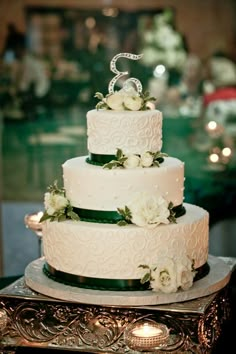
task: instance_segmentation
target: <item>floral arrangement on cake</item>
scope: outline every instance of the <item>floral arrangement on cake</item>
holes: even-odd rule
[[[118,226],[125,226],[130,224],[134,224],[140,227],[154,228],[161,224],[177,223],[176,222],[174,207],[173,203],[168,201],[161,196],[154,196],[144,192],[140,192],[123,208],[117,208],[117,212],[122,218],[117,223]],[[48,189],[44,196],[44,202],[45,210],[40,220],[41,223],[46,220],[62,222],[69,219],[70,220],[79,221],[80,219],[78,213],[73,210],[73,207],[70,202],[66,197],[64,188],[59,188],[56,180],[54,184],[49,186]]]
[[[166,257],[159,257],[157,264],[151,267],[147,265],[141,265],[138,267],[145,269],[147,271],[141,280],[142,285],[143,284],[150,281],[150,288],[154,291],[160,291],[166,293],[175,293],[178,289],[187,290],[192,287],[194,277],[196,273],[194,269],[194,262],[190,260],[187,256],[183,256],[174,258]]]
[[[48,187],[48,191],[44,196],[44,202],[45,210],[40,220],[40,222],[42,222],[48,219],[51,221],[64,221],[67,219],[75,220],[79,220],[79,216],[74,212],[69,200],[66,197],[64,188],[59,188],[57,184],[57,181],[55,181],[54,184]]]
[[[175,214],[173,210],[173,203],[168,201],[161,196],[157,197],[143,192],[141,192],[136,195],[134,199],[123,208],[119,208],[117,209],[119,213],[123,218],[123,219],[117,222],[118,226],[125,226],[129,224],[134,224],[141,227],[154,228],[159,224],[163,224],[176,223]]]
[[[123,88],[118,91],[110,93],[105,96],[99,92],[96,93],[95,96],[100,102],[96,104],[96,109],[112,110],[121,111],[125,110],[136,111],[141,111],[150,109],[150,102],[156,100],[155,98],[150,96],[148,92],[138,94],[134,87],[130,86],[127,88]]]
[[[111,161],[103,165],[103,168],[111,169],[116,168],[124,168],[129,169],[138,167],[142,167],[142,168],[155,166],[159,167],[161,162],[163,162],[164,158],[164,157],[168,156],[167,154],[160,152],[159,151],[154,153],[155,152],[147,151],[140,155],[141,154],[131,154],[125,155],[121,149],[117,149],[116,158],[115,160],[111,160]]]

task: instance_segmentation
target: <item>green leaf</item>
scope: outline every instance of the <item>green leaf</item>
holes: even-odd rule
[[[71,204],[68,204],[66,210],[68,211],[65,213],[69,214],[67,213],[73,211],[73,206],[72,208]]]
[[[102,93],[98,92],[96,92],[94,96],[94,97],[100,99],[98,100],[103,100],[104,99],[104,95]]]
[[[124,220],[121,220],[117,222],[117,225],[120,226],[125,226],[129,224]]]
[[[125,211],[126,219],[131,220],[132,218],[132,214],[130,209],[126,206],[125,207]]]
[[[58,222],[61,222],[66,220],[66,215],[64,214],[62,214],[58,216]]]
[[[51,218],[51,216],[47,214],[46,210],[40,219],[39,223],[40,221],[40,223]]]
[[[144,275],[140,281],[142,285],[143,284],[150,281],[151,279],[151,272],[150,271]]]
[[[108,109],[108,107],[106,103],[102,101],[98,103],[97,102],[96,109]]]
[[[170,156],[166,153],[161,153],[161,157],[167,157]]]
[[[148,98],[148,101],[156,101],[156,98],[151,96],[151,97]]]
[[[120,208],[117,208],[118,213],[124,217],[125,219],[126,215],[125,210]]]
[[[159,160],[154,160],[153,162],[153,166],[161,167],[160,166],[160,165],[158,161]]]
[[[116,154],[117,160],[119,160],[123,157],[123,153],[121,149],[119,148],[117,148],[117,153]]]
[[[120,166],[120,163],[118,161],[114,160],[110,161],[110,162],[103,165],[103,168],[107,168],[110,169]]]
[[[53,184],[54,185],[51,185],[47,188],[49,192],[50,193],[55,194],[59,194],[63,196],[65,196],[65,189],[63,188],[59,188],[57,184],[57,180],[55,180]]]
[[[149,269],[151,268],[147,265],[144,265],[142,264],[137,267],[145,269]]]
[[[119,159],[119,163],[122,167],[124,163],[124,162],[129,158],[125,156],[124,156]]]
[[[104,169],[108,168],[106,169],[112,169],[113,167],[113,163],[111,162],[104,164],[103,167]]]
[[[171,223],[177,223],[175,216],[175,212],[173,210],[173,206],[174,206],[172,202],[169,202],[168,208],[170,212],[170,214],[168,218],[168,219],[170,222]]]
[[[73,211],[69,211],[67,214],[71,219],[76,221],[80,220],[79,216]]]

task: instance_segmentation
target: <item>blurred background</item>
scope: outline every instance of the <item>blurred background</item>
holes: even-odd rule
[[[144,53],[140,61],[121,59],[117,65],[121,71],[129,70],[130,76],[138,78],[142,82],[144,89],[157,98],[155,106],[163,112],[163,152],[185,161],[185,201],[204,207],[210,214],[210,253],[215,255],[236,257],[236,157],[235,153],[236,143],[236,2],[232,0],[144,0],[116,0],[0,0],[0,204],[0,275],[11,276],[23,274],[25,266],[40,255],[39,238],[25,224],[25,215],[43,210],[43,196],[48,187],[55,180],[62,184],[62,163],[69,158],[87,154],[86,127],[86,112],[94,108],[97,102],[93,95],[98,91],[105,95],[110,81],[114,75],[109,68],[110,61],[117,53],[126,52],[137,54]]]

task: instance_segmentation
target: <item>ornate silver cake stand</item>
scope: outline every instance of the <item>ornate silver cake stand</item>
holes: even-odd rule
[[[27,266],[25,272],[25,281],[27,286],[41,294],[62,300],[87,304],[103,305],[108,306],[134,306],[159,305],[187,301],[208,295],[218,291],[224,287],[229,282],[230,276],[230,268],[227,263],[217,257],[209,255],[208,262],[211,270],[209,274],[202,279],[195,282],[192,288],[186,291],[179,291],[176,293],[167,294],[150,291],[104,291],[84,289],[62,284],[48,278],[42,271],[43,265],[45,261],[43,257],[34,261]]]
[[[52,295],[49,284],[47,292],[51,295],[43,294],[43,281],[36,286],[38,279],[38,268],[44,258],[37,260],[27,267],[25,276],[0,291],[0,353],[14,353],[17,347],[46,348],[95,353],[137,353],[141,351],[145,352],[166,353],[211,353],[213,347],[222,333],[223,326],[230,317],[230,301],[229,280],[236,263],[234,258],[221,258],[210,256],[209,260],[213,266],[211,270],[211,283],[206,286],[206,294],[202,289],[198,297],[195,289],[194,298],[178,300],[174,302],[150,305],[146,304],[134,303],[134,293],[131,302],[129,294],[125,295],[127,302],[111,293],[113,300],[109,300],[101,291],[99,296],[85,290],[81,301],[78,294],[76,299],[72,298],[69,300],[54,298],[64,291],[61,289]],[[167,327],[169,336],[161,346],[142,349],[129,346],[126,337],[130,327],[143,321],[150,321]],[[215,285],[213,280],[215,273]],[[223,269],[221,274],[219,268]],[[36,267],[36,271],[31,270]]]

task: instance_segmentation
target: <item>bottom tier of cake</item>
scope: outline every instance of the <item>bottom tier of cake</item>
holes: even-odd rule
[[[209,217],[208,212],[197,206],[185,203],[186,214],[178,218],[176,224],[160,225],[153,228],[141,228],[134,225],[121,226],[108,224],[91,223],[80,221],[72,221],[54,222],[46,221],[43,226],[43,247],[46,263],[45,270],[46,274],[59,278],[63,281],[81,284],[81,286],[89,287],[93,285],[100,287],[109,288],[125,287],[131,283],[131,287],[143,277],[144,271],[139,265],[153,266],[157,263],[159,257],[183,257],[188,256],[193,262],[195,270],[201,268],[206,264],[208,256],[209,234]]]

